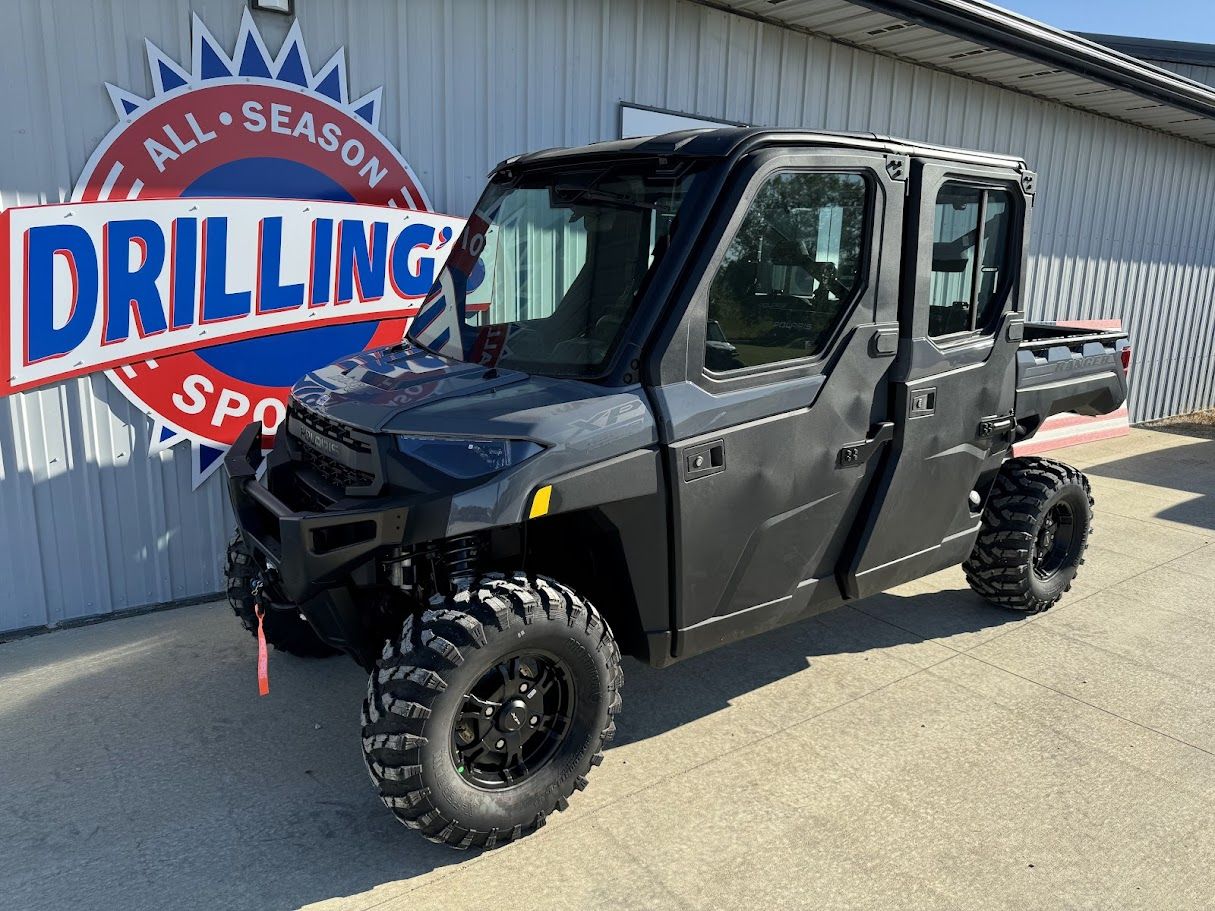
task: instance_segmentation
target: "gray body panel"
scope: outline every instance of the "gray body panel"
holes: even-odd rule
[[[336,421],[385,435],[450,436],[489,439],[518,439],[539,442],[545,449],[517,467],[451,496],[445,537],[518,522],[525,518],[533,491],[550,480],[640,450],[655,449],[658,439],[656,425],[641,387],[613,388],[574,380],[548,378],[450,361],[413,347],[401,346],[370,352],[311,373],[297,383],[292,397],[299,403]]]
[[[826,609],[843,601],[835,574],[880,463],[880,444],[870,457],[844,466],[840,451],[869,439],[889,418],[887,380],[897,347],[877,344],[880,336],[897,337],[898,248],[884,249],[881,239],[901,236],[904,186],[887,171],[888,158],[868,150],[842,155],[839,149],[800,148],[754,156],[737,196],[721,201],[728,216],[696,270],[697,277],[660,371],[684,376],[683,381],[659,384],[652,392],[666,449],[671,491],[675,655],[682,657]],[[705,367],[705,325],[710,282],[744,216],[754,188],[776,173],[841,169],[862,173],[869,187],[871,203],[864,230],[868,250],[859,287],[832,339],[817,356],[729,374],[714,374]],[[722,470],[698,476],[694,459],[705,453],[721,456]]]
[[[1125,333],[1078,330],[1064,327],[1028,325],[1026,340],[1022,342],[1017,354],[1016,414],[1017,422],[1036,432],[1042,421],[1055,414],[1071,411],[1090,416],[1110,413],[1120,407],[1127,397],[1127,379],[1121,356],[1130,343]]]
[[[376,561],[388,549],[437,544],[466,534],[518,533],[524,556],[542,560],[546,549],[575,558],[551,572],[602,589],[614,625],[633,628],[634,653],[659,666],[965,560],[978,531],[982,504],[1015,439],[1031,436],[1046,417],[1063,410],[1105,414],[1125,401],[1124,334],[1024,325],[1021,274],[1035,180],[1020,159],[928,147],[868,136],[721,129],[525,155],[502,168],[580,166],[588,159],[688,154],[720,159],[710,196],[690,201],[685,224],[660,262],[614,363],[593,380],[551,378],[445,360],[408,344],[362,354],[312,373],[298,384],[292,398],[307,420],[369,450],[321,441],[329,457],[364,480],[321,509],[292,506],[277,498],[291,495],[304,446],[317,438],[290,418],[271,458],[266,483],[256,481],[253,433],[229,456],[230,487],[244,531],[300,597],[327,598],[350,618],[359,586],[376,583]],[[842,170],[863,175],[870,191],[860,283],[820,351],[766,365],[713,374],[705,364],[708,286],[759,185],[778,170]],[[1008,189],[1017,207],[1014,276],[991,323],[941,339],[929,338],[928,304],[937,190],[948,179]],[[530,440],[544,449],[489,478],[462,481],[419,477],[399,455],[397,436]],[[354,546],[317,552],[329,524],[353,528],[366,518],[375,536]],[[538,489],[552,486],[546,508],[533,512]],[[613,598],[629,603],[631,615],[611,614]]]

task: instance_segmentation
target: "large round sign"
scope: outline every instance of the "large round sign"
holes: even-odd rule
[[[73,201],[223,197],[250,197],[366,203],[415,210],[429,209],[425,193],[405,160],[376,129],[380,91],[349,101],[342,51],[313,73],[296,23],[277,56],[272,59],[246,10],[233,56],[229,57],[195,16],[192,68],[186,71],[149,43],[148,56],[155,91],[149,100],[108,85],[120,121],[95,150],[74,188]],[[187,439],[194,442],[196,484],[218,465],[218,458],[251,420],[261,420],[269,437],[282,417],[289,388],[301,374],[347,355],[402,339],[406,319],[382,314],[377,318],[307,329],[303,320],[296,326],[109,369],[107,376],[124,395],[153,418],[153,450]]]

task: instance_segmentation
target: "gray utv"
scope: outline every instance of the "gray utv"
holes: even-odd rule
[[[229,595],[250,630],[262,605],[269,642],[298,655],[345,651],[371,673],[361,722],[365,761],[385,805],[429,839],[460,847],[493,848],[536,830],[600,764],[621,707],[621,652],[660,667],[960,563],[978,595],[1025,613],[1049,609],[1069,587],[1085,552],[1093,502],[1083,474],[1053,459],[1012,457],[1012,449],[1055,413],[1108,414],[1124,402],[1130,349],[1123,333],[1026,323],[1024,266],[1035,175],[1019,159],[869,136],[724,128],[524,154],[499,165],[403,342],[313,371],[294,387],[284,428],[263,463],[258,426],[249,426],[226,460],[239,529],[229,551]]]

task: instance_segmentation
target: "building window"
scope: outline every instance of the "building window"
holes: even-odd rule
[[[810,357],[821,352],[847,313],[861,283],[860,268],[863,261],[868,188],[863,176],[847,173],[781,172],[768,179],[757,193],[710,286],[707,317],[705,363],[709,371],[722,372]]]
[[[1000,311],[1011,273],[1012,260],[1009,247],[1010,229],[1013,207],[1008,191],[947,182],[939,192],[935,209],[934,245],[929,310],[929,335],[935,338],[990,328]]]

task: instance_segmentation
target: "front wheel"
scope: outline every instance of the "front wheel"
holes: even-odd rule
[[[619,652],[610,630],[593,606],[554,580],[517,574],[512,578],[490,575],[469,591],[433,600],[431,608],[406,620],[399,640],[388,643],[370,679],[363,707],[362,730],[365,761],[382,800],[400,821],[435,842],[462,848],[494,848],[542,827],[551,811],[565,809],[572,791],[586,787],[589,770],[602,762],[603,750],[614,734],[622,681]]]
[[[1093,500],[1088,480],[1080,471],[1062,462],[1036,457],[1010,459],[1002,468],[985,508],[980,535],[963,569],[973,591],[999,605],[1033,614],[1049,609],[1068,591],[1083,560],[1091,528]]]

